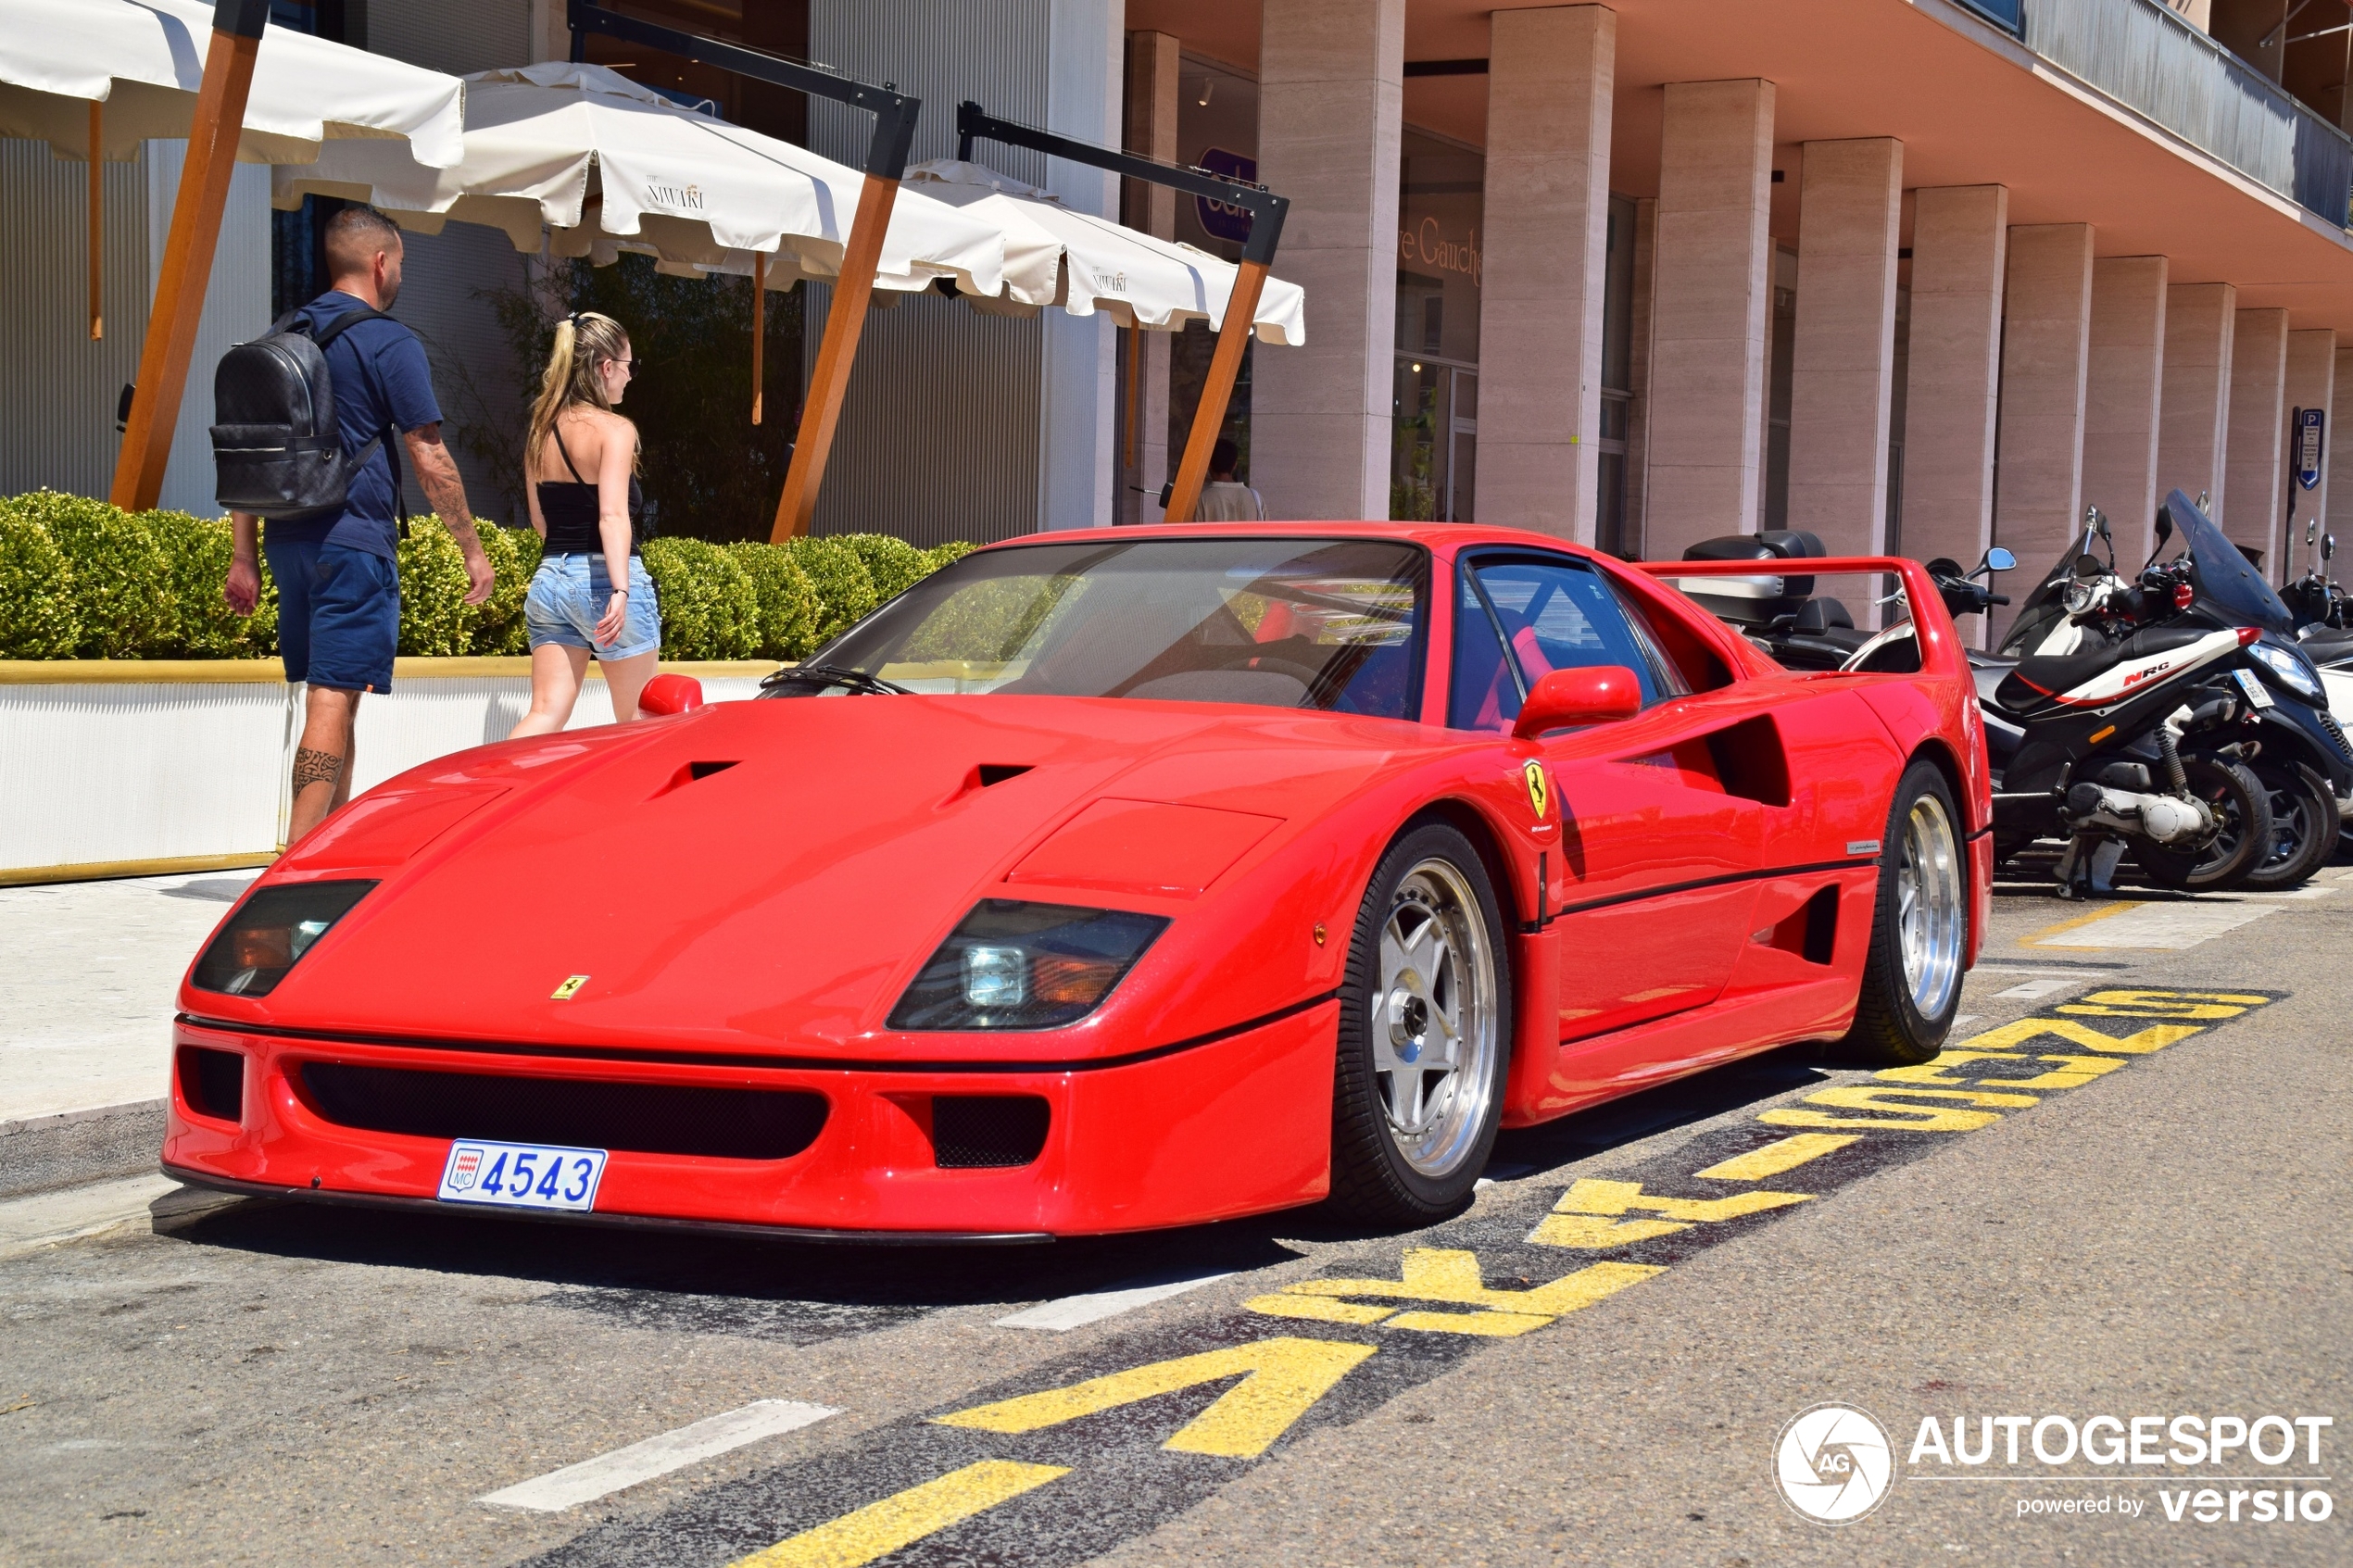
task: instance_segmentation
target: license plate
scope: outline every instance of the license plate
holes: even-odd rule
[[[2256,674],[2251,671],[2243,668],[2231,671],[2252,705],[2259,710],[2274,706],[2274,699]]]
[[[607,1159],[606,1150],[474,1140],[453,1142],[436,1196],[445,1201],[575,1211],[591,1210]]]

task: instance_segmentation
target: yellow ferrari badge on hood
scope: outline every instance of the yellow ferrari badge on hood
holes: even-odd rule
[[[1549,804],[1549,779],[1542,763],[1530,759],[1523,765],[1523,774],[1531,809],[1535,817],[1541,821],[1546,817]]]
[[[583,973],[566,977],[555,989],[551,995],[551,1000],[571,1000],[591,977]]]

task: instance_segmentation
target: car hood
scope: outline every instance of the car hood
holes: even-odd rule
[[[1003,897],[1186,915],[1219,897],[1422,732],[1409,723],[1282,710],[1097,699],[928,696],[731,702],[618,731],[487,747],[417,769],[371,793],[281,862],[271,878],[375,876],[384,879],[269,997],[251,1000],[185,991],[191,1011],[308,1029],[474,1040],[857,1053],[925,959],[980,897]],[[1004,1035],[933,1035],[931,1056],[988,1055]],[[1121,816],[1136,801],[1177,816]],[[1147,982],[1140,967],[1113,1003]],[[552,993],[585,975],[566,1000]]]

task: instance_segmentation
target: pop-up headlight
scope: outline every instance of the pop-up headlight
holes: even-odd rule
[[[1099,1006],[1168,923],[1163,916],[989,898],[975,907],[927,961],[887,1021],[892,1029],[934,1031],[1035,1030],[1058,1027],[1079,1020]]]
[[[268,887],[254,893],[240,906],[198,959],[191,983],[199,989],[245,996],[261,996],[270,993],[306,952],[378,883],[371,880],[302,883]]]

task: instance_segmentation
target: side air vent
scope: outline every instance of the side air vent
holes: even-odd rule
[[[1012,779],[1031,771],[1033,765],[1022,764],[984,764],[976,765],[975,775],[977,787],[987,788]]]
[[[1793,913],[1755,936],[1763,944],[1795,955],[1815,965],[1829,965],[1834,954],[1838,920],[1839,888],[1834,884],[1822,886]]]
[[[470,1137],[736,1160],[774,1160],[799,1154],[814,1141],[827,1116],[826,1100],[814,1092],[525,1077],[386,1068],[312,1060],[300,1067],[300,1082],[318,1114],[340,1125],[425,1137]]]
[[[187,1107],[198,1115],[231,1123],[241,1123],[245,1059],[241,1053],[194,1047],[181,1047],[176,1053],[181,1096]]]
[[[1787,807],[1793,798],[1786,757],[1777,728],[1769,715],[1760,715],[1709,734],[1705,741],[1726,792],[1774,807]]]
[[[1050,1107],[1044,1098],[1033,1096],[937,1096],[932,1100],[932,1132],[936,1166],[942,1168],[1007,1168],[1026,1165],[1036,1160],[1042,1148],[1050,1123]]]
[[[656,798],[737,766],[739,759],[689,761],[679,768],[653,795]]]

